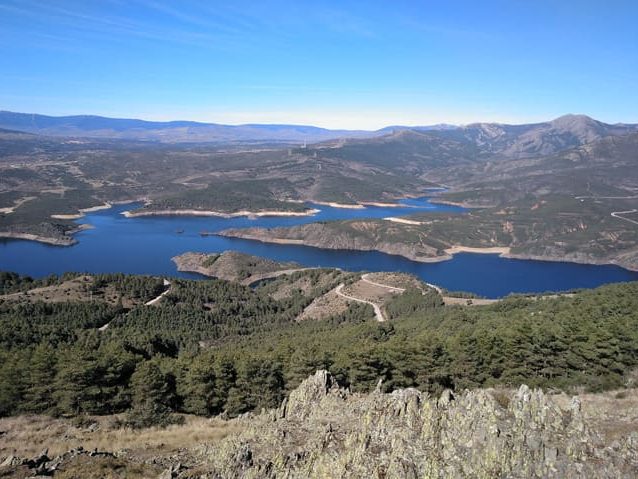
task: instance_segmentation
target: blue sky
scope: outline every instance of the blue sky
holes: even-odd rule
[[[524,122],[545,120],[567,113],[584,113],[608,122],[638,122],[638,2],[633,0],[383,1],[182,1],[138,0],[64,1],[0,0],[0,109],[57,115],[88,114],[161,120],[186,119],[224,123],[301,123],[337,128],[374,128],[394,124],[470,123],[476,121]]]

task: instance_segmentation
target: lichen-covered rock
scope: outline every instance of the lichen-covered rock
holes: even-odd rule
[[[586,425],[581,414],[579,401],[575,397],[569,410],[563,411],[543,392],[522,386],[508,401],[497,401],[490,390],[469,391],[456,395],[448,391],[438,399],[410,388],[386,394],[376,391],[368,395],[353,394],[339,388],[327,371],[319,371],[295,389],[277,411],[245,419],[245,430],[204,452],[208,465],[219,478],[420,478],[577,478],[586,477],[609,478],[636,477],[638,473],[638,437],[631,437],[610,447],[604,447],[600,440]]]

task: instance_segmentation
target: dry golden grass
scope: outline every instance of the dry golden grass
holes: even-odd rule
[[[373,284],[361,280],[345,287],[343,291],[346,295],[372,302],[378,305],[382,305],[401,292]]]
[[[638,389],[624,389],[615,391],[609,391],[602,393],[587,393],[579,395],[583,415],[588,425],[602,435],[604,440],[608,444],[620,437],[629,435],[633,432],[638,432]],[[562,394],[551,397],[561,408],[568,408],[572,397]]]
[[[318,320],[328,318],[328,317],[343,313],[348,310],[348,303],[346,299],[338,295],[334,289],[329,292],[313,300],[311,304],[307,306],[299,316],[298,315],[297,321],[312,320]]]
[[[139,479],[158,478],[162,471],[161,467],[138,463],[117,458],[103,457],[88,458],[85,456],[72,459],[63,465],[60,471],[55,474],[55,479]]]
[[[423,289],[427,289],[427,285],[423,281],[412,275],[404,273],[390,272],[374,272],[364,275],[368,280],[392,287],[407,289],[410,288]]]
[[[77,421],[66,419],[58,419],[45,416],[21,416],[0,419],[0,429],[4,434],[0,435],[0,458],[12,455],[23,457],[34,456],[47,447],[50,456],[55,456],[82,445],[83,449],[116,452],[125,449],[146,454],[166,454],[181,448],[187,448],[206,443],[215,443],[232,433],[240,431],[240,426],[234,421],[226,421],[216,418],[211,419],[192,416],[186,416],[185,424],[171,426],[165,429],[151,428],[140,430],[116,427],[117,416],[91,417],[84,421],[81,427],[76,427]],[[92,423],[96,424],[97,428],[86,427]]]
[[[91,297],[89,290],[93,283],[92,277],[85,275],[71,280],[65,281],[58,285],[35,288],[23,293],[13,293],[1,297],[4,299],[31,301],[61,302],[66,301],[89,301]]]
[[[87,275],[83,275],[76,278],[60,283],[62,284],[31,289],[27,292],[13,293],[5,295],[0,295],[0,299],[15,301],[31,302],[42,301],[49,303],[66,302],[70,301],[77,302],[99,301],[112,305],[116,305],[120,300],[124,307],[130,308],[141,303],[141,301],[123,296],[111,285],[101,288],[97,293],[91,293],[90,289],[93,284],[93,277]]]
[[[280,300],[291,297],[298,290],[307,295],[315,286],[309,277],[301,277],[295,281],[288,284],[282,285],[268,295],[276,300]],[[321,285],[320,283],[317,283],[317,287]]]

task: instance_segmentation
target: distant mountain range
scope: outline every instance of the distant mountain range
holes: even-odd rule
[[[122,139],[173,143],[184,142],[235,143],[267,142],[282,143],[313,143],[338,139],[364,139],[400,135],[406,131],[427,134],[419,140],[451,141],[485,156],[497,155],[508,158],[521,158],[548,155],[568,148],[577,147],[608,136],[617,136],[638,130],[638,125],[616,124],[607,124],[583,115],[566,115],[551,121],[531,124],[513,125],[494,123],[477,123],[464,126],[441,124],[426,126],[389,126],[375,131],[353,130],[334,130],[302,125],[266,124],[227,125],[186,121],[157,122],[133,119],[120,119],[86,115],[57,117],[34,114],[0,111],[0,129],[4,129],[50,136]]]
[[[227,125],[186,121],[157,122],[134,119],[120,119],[86,115],[57,117],[35,114],[0,111],[0,128],[15,130],[49,136],[80,137],[155,141],[172,143],[181,142],[211,142],[215,143],[250,142],[310,143],[346,137],[351,138],[368,137],[384,133],[350,130],[332,130],[312,126],[264,124]]]

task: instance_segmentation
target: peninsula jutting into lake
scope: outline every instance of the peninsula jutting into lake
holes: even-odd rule
[[[446,251],[426,250],[433,256],[413,257],[415,247],[403,243],[363,243],[351,243],[332,233],[328,243],[310,247],[304,246],[302,241],[287,244],[228,238],[226,232],[231,228],[241,228],[235,231],[249,231],[256,226],[264,228],[299,228],[316,224],[329,225],[343,221],[375,221],[393,224],[384,219],[392,211],[395,215],[420,213],[465,215],[464,209],[412,199],[404,208],[388,207],[370,207],[353,209],[335,208],[322,205],[309,205],[321,210],[313,216],[252,218],[247,217],[155,216],[127,218],[120,213],[136,208],[135,204],[126,204],[86,214],[80,221],[95,226],[72,236],[78,243],[71,247],[60,248],[24,241],[0,242],[0,248],[5,268],[36,277],[42,277],[52,273],[60,274],[73,269],[97,273],[118,272],[161,275],[165,277],[194,277],[179,272],[171,258],[190,251],[213,253],[234,250],[279,261],[293,261],[305,267],[335,267],[353,271],[400,271],[416,275],[424,281],[452,290],[461,290],[492,298],[505,296],[511,293],[537,293],[597,286],[611,282],[638,280],[638,273],[610,265],[591,265],[568,262],[524,261],[504,257],[502,249],[495,248],[483,250],[457,248]],[[334,241],[342,241],[337,249],[333,249]],[[393,249],[384,251],[383,244]],[[476,251],[486,251],[491,254],[481,254]]]

